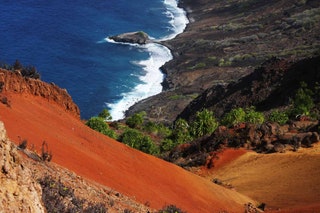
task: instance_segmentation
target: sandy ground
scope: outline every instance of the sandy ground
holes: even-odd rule
[[[261,203],[266,203],[266,210],[274,212],[320,212],[320,142],[312,148],[301,148],[296,152],[292,152],[269,154],[258,154],[253,152],[233,151],[228,150],[218,158],[217,165],[221,163],[224,165],[215,167],[210,171],[210,175],[206,175],[208,179],[217,178],[227,185],[232,186],[235,190],[256,200]],[[235,152],[244,154],[240,155],[234,154]]]
[[[9,138],[14,142],[18,144],[21,139],[27,139],[29,149],[33,148],[40,153],[42,141],[46,141],[53,155],[52,161],[74,172],[78,175],[114,189],[142,203],[150,205],[150,207],[159,209],[165,205],[172,204],[188,212],[218,212],[224,210],[231,212],[243,212],[245,203],[253,201],[237,192],[214,184],[210,181],[186,171],[179,167],[135,150],[92,130],[84,125],[82,121],[65,112],[61,107],[40,97],[16,94],[3,94],[9,98],[10,107],[0,103],[0,119],[4,122]]]

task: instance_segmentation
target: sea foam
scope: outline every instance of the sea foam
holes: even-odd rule
[[[162,90],[162,83],[164,76],[160,69],[160,67],[173,58],[170,51],[167,47],[156,43],[151,43],[143,45],[118,43],[117,44],[136,46],[134,47],[141,48],[149,52],[149,56],[147,60],[140,61],[135,63],[143,69],[145,74],[139,77],[141,84],[139,84],[130,91],[130,92],[122,94],[122,99],[117,102],[113,103],[106,103],[111,115],[114,120],[119,120],[124,118],[126,110],[137,102],[154,95],[159,94]],[[171,33],[168,35],[158,39],[160,41],[172,39],[179,34],[183,32],[188,22],[185,11],[178,7],[178,2],[175,0],[163,0],[167,10],[165,14],[170,20],[169,22],[172,29],[170,29]],[[117,43],[107,38],[106,37],[105,41],[112,43]]]

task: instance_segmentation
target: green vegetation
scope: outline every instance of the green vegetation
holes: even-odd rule
[[[297,91],[295,96],[293,99],[293,107],[291,111],[291,115],[293,116],[302,115],[306,115],[306,116],[310,115],[310,112],[311,110],[314,106],[315,105],[312,97],[313,95],[313,91],[308,88],[306,83],[302,82],[301,81],[301,86]]]
[[[100,117],[91,117],[86,123],[86,125],[90,127],[90,128],[99,132],[112,138],[116,139],[117,137],[116,133],[111,129],[110,129],[108,124],[105,122],[104,118]]]
[[[198,138],[212,134],[217,128],[219,124],[218,120],[214,116],[213,112],[206,109],[197,112],[194,119],[188,122],[180,118],[173,123],[172,125],[148,121],[146,119],[146,112],[142,111],[127,118],[125,124],[120,122],[114,122],[110,124],[111,128],[105,120],[112,119],[108,110],[103,110],[98,117],[93,117],[88,120],[86,124],[91,128],[113,138],[116,138],[115,130],[119,136],[119,141],[131,147],[142,151],[149,154],[166,156],[166,152],[172,151],[178,145],[186,143],[191,143]],[[292,100],[292,105],[289,111],[280,111],[276,109],[271,111],[267,118],[267,121],[276,122],[282,125],[289,121],[289,114],[293,118],[297,115],[310,115],[311,112],[317,112],[312,108],[315,106],[313,96],[316,92],[317,95],[320,90],[316,84],[313,92],[305,83],[301,83],[301,87],[297,91]],[[237,107],[225,114],[220,121],[223,126],[232,127],[241,123],[248,123],[258,125],[262,124],[265,120],[264,113],[256,111],[255,106],[246,108]]]
[[[190,127],[190,131],[191,135],[195,138],[201,137],[205,135],[213,133],[216,128],[218,127],[218,123],[213,115],[213,112],[210,111],[206,109],[196,113],[196,117]]]
[[[222,57],[219,61],[218,66],[220,67],[231,66],[232,64],[232,62],[230,60],[226,59],[226,60],[223,58]]]
[[[163,124],[159,124],[152,122],[148,122],[143,126],[143,130],[150,134],[164,138],[169,137],[172,133],[171,129],[167,127]]]
[[[241,108],[237,108],[233,109],[222,118],[221,123],[224,125],[228,126],[228,127],[236,125],[240,123],[245,122],[253,124],[261,124],[265,121],[263,113],[255,111],[255,107],[251,107],[244,109],[240,107]]]
[[[263,123],[265,119],[263,113],[259,112],[258,113],[255,109],[255,107],[251,106],[253,107],[246,108],[245,113],[246,111],[245,120],[247,122],[253,124],[261,124]]]
[[[36,69],[34,66],[23,66],[20,62],[19,60],[16,60],[14,64],[12,66],[4,63],[1,63],[0,68],[6,69],[6,70],[19,72],[23,77],[38,79],[40,79],[40,74]]]
[[[126,120],[126,124],[131,128],[141,128],[142,125],[144,121],[144,117],[146,116],[146,112],[144,111],[137,113],[131,116]]]
[[[159,151],[157,146],[155,146],[155,145],[149,136],[145,135],[141,132],[135,129],[131,129],[129,128],[124,131],[120,138],[120,141],[124,143],[131,147],[139,150],[149,154],[157,154]]]
[[[99,113],[98,117],[100,117],[106,120],[107,121],[113,120],[112,119],[112,117],[110,113],[107,109],[102,109],[104,110],[100,113]]]
[[[284,125],[285,124],[289,121],[289,117],[287,113],[285,112],[281,112],[278,110],[273,110],[270,114],[268,118],[269,121],[279,123],[280,125]]]
[[[180,118],[175,122],[171,137],[174,142],[175,140],[175,144],[181,144],[192,140],[192,138],[190,132],[190,127],[187,121],[183,119]]]
[[[246,114],[245,110],[244,109],[240,107],[241,108],[237,108],[233,109],[228,113],[224,116],[221,122],[223,125],[228,126],[233,126],[243,122],[245,122]]]

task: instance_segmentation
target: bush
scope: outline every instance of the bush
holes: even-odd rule
[[[144,111],[137,113],[131,116],[126,120],[126,124],[131,128],[141,128],[142,123],[143,125],[145,114],[146,116],[146,112]]]
[[[251,106],[253,107],[248,108],[245,110],[246,114],[245,117],[245,121],[252,124],[261,124],[265,121],[263,113],[255,111],[255,107]]]
[[[177,143],[172,140],[168,138],[165,139],[161,142],[160,149],[161,152],[164,152],[172,150],[174,147],[178,145],[178,143]]]
[[[281,125],[283,125],[288,122],[289,118],[287,114],[288,113],[282,112],[281,112],[278,110],[273,110],[270,114],[268,118],[269,121],[279,123]]]
[[[190,129],[189,125],[186,120],[179,118],[174,124],[174,129],[173,129],[171,138],[177,143],[175,144],[181,144],[186,142],[192,140],[192,138],[190,134],[189,127]]]
[[[112,120],[112,117],[110,113],[107,109],[103,109],[101,113],[99,113],[98,117],[102,118],[107,121],[108,121]]]
[[[139,150],[149,154],[155,154],[159,153],[158,148],[153,142],[149,136],[145,136],[144,134],[137,130],[128,128],[124,132],[121,136],[120,141],[127,145],[131,147]]]
[[[224,116],[221,122],[223,125],[228,126],[233,126],[240,123],[245,122],[246,114],[246,113],[243,108],[236,108],[234,109],[233,109],[228,113]]]
[[[108,124],[100,117],[91,117],[86,123],[86,125],[90,127],[90,128],[102,133],[103,132],[108,128]]]
[[[157,124],[153,122],[149,122],[144,125],[143,130],[151,134],[165,138],[171,135],[171,130],[163,124]]]
[[[45,176],[44,178],[38,180],[41,186],[42,190],[42,199],[44,206],[48,212],[93,212],[106,213],[108,209],[104,205],[103,203],[99,203],[95,204],[88,202],[75,196],[73,189],[69,188],[59,181],[56,181],[49,176]],[[83,207],[86,202],[87,204],[87,208]]]
[[[302,115],[310,115],[310,112],[311,110],[314,106],[315,105],[312,97],[313,95],[313,91],[307,88],[307,84],[303,82],[301,82],[301,86],[297,91],[295,96],[293,100],[293,108],[291,112],[292,117],[293,116]]]
[[[164,209],[159,210],[158,213],[185,213],[187,212],[183,211],[174,205],[169,205],[164,207],[162,208]]]
[[[192,136],[196,138],[201,137],[205,135],[213,133],[218,126],[218,123],[213,115],[213,112],[210,111],[206,109],[203,110],[196,113],[196,117],[191,126],[190,131]]]
[[[90,127],[90,128],[99,132],[110,137],[116,139],[114,138],[118,138],[117,137],[114,131],[110,129],[108,125],[104,120],[103,118],[99,117],[91,117],[86,123],[86,125]]]

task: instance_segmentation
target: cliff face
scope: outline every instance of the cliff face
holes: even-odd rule
[[[65,89],[60,88],[53,83],[49,84],[42,81],[30,78],[26,78],[21,76],[18,72],[13,72],[1,69],[0,70],[0,94],[8,91],[21,94],[28,94],[42,97],[61,106],[68,112],[76,117],[80,118],[80,111],[77,105],[73,101],[71,97]]]
[[[45,212],[42,203],[41,198],[42,194],[40,185],[34,179],[30,170],[21,161],[21,156],[18,155],[16,146],[8,140],[4,126],[4,125],[0,120],[0,165],[1,169],[0,176],[0,196],[2,200],[0,203],[0,208],[1,212],[19,212],[38,213]]]

